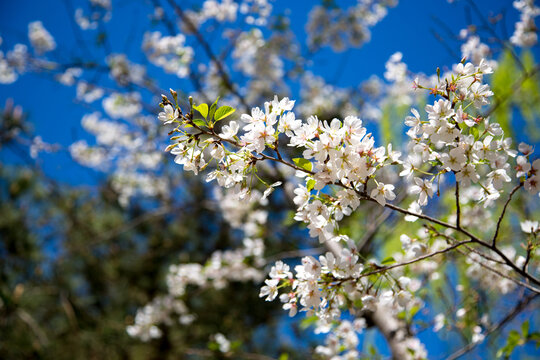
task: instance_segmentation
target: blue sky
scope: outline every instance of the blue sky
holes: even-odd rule
[[[396,51],[402,52],[404,60],[412,71],[433,74],[436,66],[448,66],[458,61],[447,49],[451,48],[459,57],[459,43],[449,37],[447,30],[451,29],[455,34],[467,25],[468,13],[475,23],[480,23],[478,16],[471,10],[466,1],[461,1],[451,4],[443,0],[402,0],[383,20],[372,29],[372,40],[361,48],[337,54],[326,48],[314,57],[311,71],[340,86],[355,86],[373,74],[383,76],[385,61]],[[36,133],[42,136],[44,141],[67,146],[79,138],[88,138],[80,126],[80,118],[90,110],[72,101],[75,95],[74,88],[69,88],[52,81],[45,76],[25,74],[16,83],[9,85],[0,85],[0,103],[4,103],[5,99],[12,98],[28,112]],[[83,5],[83,1],[48,0],[42,1],[0,2],[0,36],[4,39],[1,49],[5,52],[18,42],[27,43],[27,23],[40,19],[56,40],[58,48],[50,58],[62,61],[78,57],[85,58],[89,56],[99,59],[104,57],[103,50],[92,47],[96,31],[81,35],[90,46],[81,46],[73,31],[72,10]],[[147,16],[148,7],[145,2],[113,1],[113,18],[106,26],[113,52],[126,52],[131,61],[143,62],[140,46],[143,34],[149,23]],[[305,39],[304,27],[312,1],[290,1],[276,0],[274,9],[277,13],[290,9],[292,27],[299,39]],[[511,5],[511,1],[491,1],[483,0],[475,2],[484,15],[489,15],[491,7],[497,12],[502,9],[507,15],[503,21],[510,33],[518,15]],[[55,155],[53,162],[45,161],[43,165],[47,173],[54,173],[64,180],[71,182],[75,179],[62,173],[62,169],[75,167],[67,155]],[[176,79],[171,84],[170,77],[156,75],[162,87],[190,88],[189,81]],[[434,37],[434,31],[445,39],[446,46]]]

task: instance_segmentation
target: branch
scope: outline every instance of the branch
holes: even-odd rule
[[[392,265],[379,267],[375,270],[361,274],[359,277],[355,278],[350,277],[341,279],[336,279],[337,282],[342,283],[348,281],[354,281],[359,279],[365,277],[385,272],[392,269],[401,267],[415,263],[450,251],[455,249],[461,246],[470,243],[474,242],[471,240],[466,240],[454,244],[444,249],[420,256],[416,258],[403,262]]]
[[[524,71],[522,77],[512,85],[511,89],[512,91],[508,94],[513,94],[519,91],[525,81],[532,77],[537,75],[540,70],[540,64],[539,64],[529,71]],[[488,111],[481,117],[486,118],[492,114],[496,109],[510,99],[510,95],[500,100],[498,100],[490,109],[489,107]]]
[[[173,0],[167,0],[170,5],[174,9],[176,14],[184,21],[195,36],[207,55],[216,66],[219,73],[223,81],[225,86],[231,93],[235,95],[240,102],[247,110],[249,107],[244,98],[238,91],[232,82],[221,61],[217,57],[212,50],[210,45],[203,36],[200,32],[197,27],[185,13],[183,9]]]
[[[488,329],[485,335],[487,337],[502,328],[529,305],[530,302],[539,296],[539,294],[532,294],[523,299],[499,322]],[[450,355],[446,360],[454,360],[464,355],[469,352],[477,346],[480,342],[472,343],[467,345]]]
[[[455,194],[456,206],[456,210],[457,214],[456,215],[456,226],[457,228],[461,228],[460,223],[460,218],[461,216],[459,194],[459,180],[458,182],[456,178],[455,187]]]
[[[304,249],[294,250],[290,251],[286,251],[278,253],[267,258],[266,264],[269,264],[281,259],[294,258],[311,255],[318,255],[323,253],[324,249],[323,247],[316,247],[318,248]]]
[[[519,267],[513,262],[498,248],[492,243],[487,243],[476,236],[466,229],[432,217],[424,214],[418,214],[389,203],[387,203],[383,206],[406,215],[414,216],[428,221],[446,228],[455,230],[468,237],[471,241],[489,249],[496,253],[504,262],[507,265],[517,273],[534,284],[540,286],[540,280]],[[301,168],[282,159],[275,158],[271,156],[260,153],[260,159],[252,155],[254,161],[266,160],[270,160],[278,162],[297,170],[312,175],[315,173]],[[191,125],[202,132],[201,133],[215,138],[220,141],[229,143],[237,147],[242,147],[237,141],[233,140],[224,139],[217,135],[213,129],[209,131],[198,126],[189,119],[185,119]],[[335,185],[356,192],[360,200],[367,200],[379,203],[375,199],[358,189],[353,185],[347,185],[340,183],[330,183],[327,185]],[[507,206],[512,196],[524,183],[520,183],[517,187],[512,190],[501,215],[500,222]]]
[[[492,240],[492,246],[495,247],[497,238],[500,228],[503,219],[508,205],[510,202],[515,192],[524,185],[524,182],[520,182],[520,184],[515,187],[514,188],[510,193],[508,198],[498,219],[496,228],[495,233]]]

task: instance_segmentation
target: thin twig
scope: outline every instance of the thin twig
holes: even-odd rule
[[[511,200],[515,192],[524,185],[524,182],[520,182],[520,184],[515,187],[514,188],[510,193],[508,198],[498,219],[496,228],[495,233],[492,240],[492,246],[496,248],[496,244],[497,236],[498,236],[502,221],[504,217],[507,207]]]
[[[486,331],[485,336],[487,337],[500,329],[504,326],[509,322],[529,305],[531,301],[538,297],[540,294],[532,294],[520,301],[502,320],[495,324]],[[480,342],[472,343],[472,342],[455,352],[450,355],[446,360],[454,360],[464,355],[480,344]]]
[[[455,186],[455,190],[456,206],[457,215],[456,216],[456,224],[457,228],[461,228],[460,223],[461,212],[460,209],[459,187],[459,180],[458,182],[456,178]]]
[[[471,240],[466,240],[454,244],[444,249],[420,256],[416,258],[403,262],[392,265],[379,267],[375,270],[361,274],[358,278],[353,278],[349,277],[341,279],[335,279],[340,283],[348,281],[355,280],[365,277],[378,274],[396,268],[412,264],[450,251],[455,249],[463,245],[474,242]]]

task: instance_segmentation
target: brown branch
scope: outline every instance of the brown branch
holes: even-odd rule
[[[334,282],[342,283],[344,282],[357,280],[361,278],[385,272],[392,269],[412,264],[450,251],[455,249],[463,245],[474,242],[471,240],[466,240],[454,244],[444,249],[432,252],[433,253],[426,254],[410,260],[392,265],[379,267],[375,270],[362,274],[356,278],[349,277],[341,279],[334,280]]]
[[[318,255],[323,253],[324,247],[316,247],[318,248],[307,249],[303,249],[288,251],[281,252],[271,256],[266,259],[266,264],[269,264],[281,259],[294,258],[311,255]]]
[[[457,228],[461,228],[460,223],[461,212],[460,208],[459,189],[459,180],[458,182],[456,178],[455,187],[455,191],[456,209],[456,213],[457,211],[456,218],[456,226]]]
[[[507,279],[515,283],[516,284],[528,289],[538,294],[540,294],[540,289],[534,287],[526,283],[512,277],[506,274],[501,271],[490,266],[485,263],[481,262],[474,262],[477,264],[489,271],[490,271],[499,276]],[[462,255],[467,256],[470,258],[469,254],[463,252],[458,249],[458,250]]]
[[[509,204],[515,192],[524,185],[524,182],[520,182],[520,184],[515,187],[514,188],[510,193],[508,198],[504,205],[503,209],[498,219],[496,228],[495,233],[492,240],[492,246],[496,248],[496,244],[497,236],[498,236],[502,221],[504,217],[507,207]]]

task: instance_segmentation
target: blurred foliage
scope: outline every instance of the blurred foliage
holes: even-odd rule
[[[159,199],[153,202],[135,200],[127,209],[119,206],[118,197],[106,181],[96,188],[81,188],[59,183],[43,174],[35,164],[0,164],[0,311],[0,359],[180,359],[192,349],[207,349],[210,336],[218,332],[229,333],[239,350],[267,353],[289,353],[289,347],[276,340],[275,326],[282,311],[277,304],[270,304],[258,298],[258,286],[252,283],[233,283],[223,290],[199,289],[190,293],[186,301],[191,311],[198,319],[195,324],[184,326],[174,322],[163,330],[164,336],[160,339],[144,343],[127,335],[126,326],[133,323],[132,315],[155,296],[165,292],[164,278],[169,264],[181,262],[205,262],[214,250],[238,247],[238,240],[215,208],[206,184],[193,177],[187,177],[184,184],[190,191],[181,198]],[[271,255],[290,248],[275,235],[261,234],[276,241],[267,242],[267,252]],[[4,116],[1,123],[20,133],[23,122],[14,125],[12,116]],[[2,145],[17,147],[10,139],[6,138]],[[295,237],[281,230],[288,242]],[[303,358],[302,352],[297,350],[298,357],[288,358]]]
[[[523,52],[519,59],[516,55],[506,51],[500,55],[498,66],[492,77],[491,83],[493,92],[496,94],[496,107],[493,113],[495,119],[502,127],[506,135],[515,138],[519,135],[526,135],[529,142],[534,144],[540,142],[540,130],[538,114],[540,114],[540,85],[538,74],[528,77],[524,76],[521,78],[515,76],[523,71],[530,73],[538,66],[532,53],[527,51]],[[520,124],[512,119],[521,118],[513,115],[516,110],[525,120],[525,124]]]

